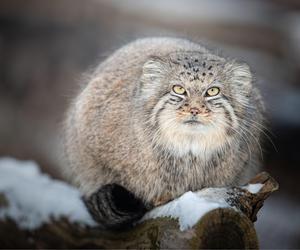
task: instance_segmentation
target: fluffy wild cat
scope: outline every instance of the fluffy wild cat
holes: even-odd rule
[[[173,199],[190,190],[194,191],[206,187],[226,186],[237,184],[250,176],[259,164],[260,152],[259,140],[263,106],[259,91],[253,84],[252,75],[247,65],[216,55],[202,46],[184,39],[168,38],[144,38],[131,43],[118,50],[100,64],[90,77],[88,82],[71,104],[65,124],[65,147],[69,165],[63,170],[69,179],[81,189],[85,197],[85,202],[93,217],[105,228],[119,228],[127,226],[142,216],[148,209]]]

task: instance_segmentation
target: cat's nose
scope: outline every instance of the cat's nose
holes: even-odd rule
[[[198,108],[194,107],[190,109],[190,113],[194,116],[198,115],[200,112],[200,110]]]

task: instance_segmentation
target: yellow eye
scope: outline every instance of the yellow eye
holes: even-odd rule
[[[217,96],[215,95],[219,94],[220,90],[218,87],[211,87],[213,88],[209,88],[206,93],[207,93],[208,96]]]
[[[177,94],[181,95],[185,94],[186,91],[183,87],[179,85],[175,85],[174,87],[173,85],[173,91]]]

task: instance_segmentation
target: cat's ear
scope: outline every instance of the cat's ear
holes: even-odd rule
[[[152,56],[144,63],[142,73],[144,78],[151,79],[153,80],[158,78],[158,77],[162,75],[166,68],[166,62],[161,58],[157,56]]]
[[[140,85],[140,88],[143,94],[141,96],[145,99],[147,99],[152,96],[155,96],[157,92],[161,87],[161,83],[164,76],[164,72],[166,72],[166,62],[162,59],[156,56],[152,56],[148,58],[148,59],[144,64],[142,68],[142,73]]]
[[[246,63],[242,62],[238,62],[234,61],[236,62],[231,63],[230,68],[231,82],[237,86],[242,87],[245,91],[249,91],[252,87],[252,83],[251,85],[253,79],[252,74],[250,68]]]

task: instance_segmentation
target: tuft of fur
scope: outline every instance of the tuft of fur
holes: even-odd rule
[[[101,187],[113,183],[122,186],[146,203],[158,204],[177,197],[190,190],[194,191],[206,187],[225,186],[240,183],[259,166],[260,149],[259,142],[261,127],[263,106],[258,89],[254,86],[251,72],[246,64],[218,56],[200,45],[183,39],[169,38],[144,38],[131,43],[118,50],[100,64],[90,78],[88,83],[74,100],[68,112],[65,124],[65,145],[69,166],[64,170],[74,184],[78,185],[84,194],[89,196]],[[217,86],[221,92],[218,97],[206,97],[205,92],[212,86]],[[181,85],[188,91],[184,97],[172,92],[172,85]],[[191,108],[197,109],[197,116],[191,116]]]

